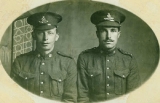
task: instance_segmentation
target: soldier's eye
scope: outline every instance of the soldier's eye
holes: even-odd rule
[[[47,33],[50,34],[50,35],[55,33],[50,31]]]
[[[111,29],[111,32],[117,32],[117,29]]]

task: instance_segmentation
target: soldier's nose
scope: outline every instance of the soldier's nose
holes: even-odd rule
[[[44,33],[43,38],[44,40],[48,40],[48,36],[47,33]]]

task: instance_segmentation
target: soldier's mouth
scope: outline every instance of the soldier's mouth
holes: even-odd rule
[[[48,45],[50,43],[42,43],[42,45]]]
[[[112,43],[114,41],[112,40],[106,40],[102,42],[106,43]]]

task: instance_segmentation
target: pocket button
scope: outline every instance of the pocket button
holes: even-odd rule
[[[111,77],[107,76],[108,79]]]
[[[61,82],[63,80],[59,79],[58,81]]]
[[[45,63],[40,64],[43,65],[45,65]]]
[[[52,54],[49,54],[49,57],[52,57]]]
[[[26,80],[29,78],[25,77]]]
[[[43,92],[44,91],[40,91],[41,95]]]

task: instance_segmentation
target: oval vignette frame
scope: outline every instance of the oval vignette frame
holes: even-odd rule
[[[132,13],[126,10],[116,6],[110,4],[99,2],[91,1],[89,2],[85,1],[81,2],[75,1],[58,1],[60,2],[55,2],[37,7],[25,13],[18,17],[15,21],[26,17],[30,15],[31,14],[42,11],[49,11],[56,12],[61,15],[62,15],[63,19],[59,26],[60,39],[55,45],[55,49],[59,50],[64,51],[68,54],[72,54],[75,59],[77,59],[79,53],[84,50],[87,49],[97,46],[98,46],[98,40],[96,36],[96,29],[94,25],[90,22],[90,18],[91,14],[98,10],[103,9],[113,9],[118,10],[124,14],[126,15],[126,19],[122,25],[121,30],[121,34],[120,38],[118,42],[118,47],[119,47],[125,50],[134,55],[138,63],[140,76],[141,78],[142,84],[150,78],[154,72],[158,64],[159,60],[159,45],[156,37],[153,31],[152,30],[143,20]],[[10,74],[11,64],[13,58],[10,50],[12,50],[13,49],[12,44],[12,36],[9,35],[13,33],[13,25],[11,24],[4,34],[2,38],[1,43],[2,47],[4,46],[3,50],[7,51],[8,55],[7,58],[2,57],[1,61],[4,68],[8,74]],[[6,60],[10,60],[8,61],[6,63]]]

